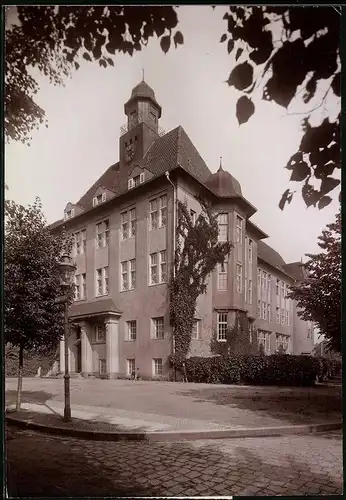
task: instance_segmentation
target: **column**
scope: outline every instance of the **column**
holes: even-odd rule
[[[115,378],[119,371],[119,326],[118,319],[111,318],[105,321],[106,329],[106,358],[107,374],[109,378]]]
[[[87,377],[88,375],[93,373],[92,358],[92,348],[90,336],[91,332],[88,324],[86,323],[81,323],[81,354],[82,376]]]
[[[59,364],[60,368],[59,371],[63,373],[65,372],[65,360],[64,356],[65,348],[65,344],[64,339],[61,339],[60,342],[60,360]]]

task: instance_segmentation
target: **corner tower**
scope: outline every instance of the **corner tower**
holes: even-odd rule
[[[124,110],[127,117],[127,123],[121,128],[120,145],[119,144],[120,162],[123,165],[131,165],[135,160],[140,161],[143,157],[150,146],[159,136],[159,120],[161,116],[162,109],[156,100],[154,90],[143,80],[133,88],[130,99],[124,104]]]

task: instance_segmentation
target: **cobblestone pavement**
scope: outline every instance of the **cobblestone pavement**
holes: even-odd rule
[[[342,494],[342,431],[319,435],[219,440],[208,440],[189,442],[156,443],[143,441],[105,442],[88,441],[64,437],[51,436],[31,431],[22,431],[9,427],[7,431],[7,458],[10,496],[31,496],[42,497],[61,496],[197,496],[244,495],[248,496],[267,495],[281,495]]]

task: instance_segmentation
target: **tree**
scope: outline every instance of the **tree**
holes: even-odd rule
[[[247,122],[255,111],[255,98],[259,90],[263,91],[262,98],[287,108],[295,99],[312,108],[302,111],[302,139],[298,150],[288,160],[286,167],[291,173],[290,181],[302,183],[302,197],[307,206],[317,206],[321,210],[333,200],[329,195],[341,182],[331,175],[340,167],[340,112],[335,120],[330,113],[319,126],[310,125],[314,111],[324,105],[329,94],[340,97],[340,63],[339,46],[341,14],[337,7],[263,7],[231,6],[224,17],[228,32],[222,35],[220,41],[226,44],[228,53],[233,56],[235,65],[228,78],[228,84],[243,93],[237,102],[236,113],[240,125]],[[6,29],[5,92],[5,132],[7,140],[20,140],[29,143],[31,131],[46,120],[45,113],[34,100],[39,86],[28,70],[34,67],[47,76],[53,84],[59,85],[78,68],[80,56],[105,68],[114,65],[114,55],[119,52],[131,54],[142,49],[155,34],[159,38],[162,49],[166,54],[174,42],[175,47],[184,43],[183,33],[174,29],[178,26],[177,8],[170,6],[17,6],[19,25]],[[282,195],[279,205],[281,209],[292,200],[294,191],[287,189]],[[317,105],[311,105],[323,82],[328,82],[327,90]],[[314,180],[321,184],[318,190],[314,186]]]
[[[214,335],[211,341],[211,353],[218,354],[226,357],[232,354],[242,354],[240,355],[258,354],[259,350],[257,340],[257,335],[252,331],[250,321],[247,314],[239,311],[237,314],[236,322],[232,327],[227,329],[226,334],[226,341],[222,342],[217,340],[217,332],[214,332]]]
[[[55,236],[51,233],[43,214],[40,200],[36,197],[35,204],[26,208],[11,201],[5,201],[5,208],[4,311],[5,335],[5,342],[19,348],[19,364],[17,402],[16,409],[20,411],[24,351],[33,351],[43,353],[50,353],[56,349],[58,342],[63,334],[63,305],[56,302],[58,298],[67,293],[70,302],[73,298],[73,285],[67,290],[62,291],[58,262],[63,251],[69,252],[71,243],[69,239],[65,238],[61,235]]]
[[[322,251],[317,254],[306,254],[309,259],[304,265],[308,273],[308,278],[298,284],[291,287],[289,297],[297,301],[298,314],[302,319],[314,322],[325,337],[328,342],[328,347],[339,352],[341,351],[341,212],[339,211],[334,222],[328,225],[319,238],[318,244]]]
[[[176,247],[174,265],[170,278],[169,286],[170,292],[170,320],[175,341],[175,352],[171,359],[173,366],[180,367],[186,358],[189,351],[197,301],[198,297],[207,291],[207,279],[218,263],[223,263],[226,256],[230,253],[232,246],[229,242],[218,242],[218,225],[217,216],[208,204],[200,200],[202,210],[194,225],[186,203],[178,200],[177,205],[177,212]]]
[[[340,169],[340,112],[334,121],[330,115],[319,126],[311,126],[310,121],[314,111],[323,106],[329,93],[333,93],[340,98],[340,79],[341,75],[340,54],[340,28],[341,12],[335,7],[262,7],[230,6],[230,12],[224,15],[229,35],[223,34],[220,41],[227,42],[227,52],[234,55],[236,64],[229,76],[227,83],[243,93],[237,103],[236,112],[239,124],[246,123],[255,111],[255,104],[251,98],[259,88],[263,90],[262,99],[274,102],[287,109],[295,99],[299,97],[301,105],[310,103],[324,80],[328,83],[327,90],[318,104],[302,112],[302,131],[303,135],[298,151],[293,154],[285,166],[291,173],[290,181],[302,183],[302,196],[306,206],[317,205],[320,210],[333,200],[328,194],[339,185],[341,181],[331,176],[335,169]],[[279,204],[281,209],[292,200],[294,192],[288,188],[283,194]],[[320,186],[317,190],[313,184],[313,179],[320,181]]]

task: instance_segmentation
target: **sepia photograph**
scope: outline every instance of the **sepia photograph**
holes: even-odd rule
[[[341,333],[341,65],[340,46],[342,6],[326,5],[33,5],[3,6],[4,76],[4,269],[3,302],[5,487],[4,498],[65,498],[139,497],[204,498],[343,495],[342,358]]]

